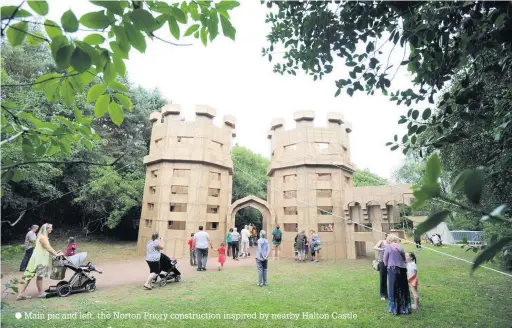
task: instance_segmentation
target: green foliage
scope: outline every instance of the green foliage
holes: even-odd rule
[[[61,25],[51,20],[44,20],[45,35],[37,30],[35,22],[24,18],[31,16],[35,17],[48,15],[49,7],[47,1],[22,1],[19,6],[5,6],[1,8],[2,35],[6,35],[8,43],[14,47],[34,47],[42,51],[47,45],[51,50],[52,61],[57,68],[34,77],[23,84],[3,80],[2,101],[2,145],[22,139],[23,149],[26,158],[33,162],[52,156],[59,152],[70,153],[77,143],[90,145],[99,138],[91,129],[92,117],[84,114],[82,107],[77,107],[77,118],[56,117],[59,125],[26,112],[27,108],[33,106],[13,96],[17,87],[30,86],[45,92],[46,100],[52,103],[61,103],[72,108],[76,105],[77,98],[84,90],[93,88],[88,100],[95,103],[95,116],[100,119],[108,112],[112,121],[120,127],[126,117],[125,110],[132,110],[132,100],[125,93],[129,90],[118,77],[125,77],[126,71],[124,60],[128,58],[132,47],[143,53],[146,49],[146,40],[154,38],[156,33],[168,20],[171,36],[180,38],[180,24],[201,25],[201,40],[206,45],[205,37],[209,33],[211,42],[218,33],[219,15],[225,36],[234,39],[235,32],[231,25],[228,12],[240,4],[234,1],[216,3],[210,2],[171,4],[159,1],[132,2],[126,1],[90,1],[102,10],[86,13],[78,19],[72,9],[65,12],[60,19]],[[2,159],[2,181],[6,182],[19,175],[13,168],[24,163],[15,163],[10,159]],[[91,31],[81,39],[72,33]],[[3,41],[2,49],[8,45]]]
[[[269,160],[253,152],[246,148],[235,145],[232,149],[231,153],[234,169],[232,196],[232,202],[250,195],[253,195],[264,200],[267,199],[266,192],[267,194],[266,182],[268,179],[266,172],[270,164]],[[253,208],[246,208],[238,211],[236,218],[237,228],[250,223],[255,224],[258,230],[261,229],[261,224],[262,216],[260,212]]]
[[[373,173],[368,169],[364,169],[366,170],[357,170],[353,175],[353,186],[358,187],[367,186],[371,186],[388,185],[389,183],[386,179],[382,178],[377,175]]]

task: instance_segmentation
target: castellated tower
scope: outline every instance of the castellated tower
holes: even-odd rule
[[[271,141],[271,165],[268,171],[269,180],[267,194],[268,202],[275,212],[277,222],[283,231],[283,247],[282,254],[286,257],[293,256],[293,244],[297,231],[305,230],[309,236],[310,230],[318,231],[323,245],[322,253],[331,258],[347,258],[347,247],[345,243],[346,229],[345,221],[339,217],[344,217],[345,190],[352,187],[352,175],[355,169],[350,159],[350,148],[349,135],[351,131],[350,123],[345,122],[341,113],[331,112],[327,114],[327,127],[314,127],[315,112],[311,111],[294,112],[295,129],[285,130],[283,119],[276,119],[272,121],[268,137]]]
[[[147,169],[138,240],[138,252],[144,255],[147,243],[154,232],[158,232],[162,238],[165,253],[172,257],[188,256],[188,241],[191,233],[197,232],[200,225],[208,232],[213,243],[218,244],[225,239],[227,209],[231,203],[233,166],[231,158],[231,141],[235,134],[235,118],[231,116],[224,116],[222,126],[218,127],[213,124],[213,119],[216,115],[216,110],[208,106],[198,105],[195,111],[196,117],[194,122],[180,121],[180,105],[169,104],[163,107],[161,112],[151,112],[150,119],[153,125],[149,155],[143,159]]]

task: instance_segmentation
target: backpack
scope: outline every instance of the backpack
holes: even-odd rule
[[[279,242],[281,242],[282,236],[282,234],[280,230],[278,229],[276,229],[274,236],[274,241]]]

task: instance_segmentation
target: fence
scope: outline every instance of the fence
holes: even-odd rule
[[[451,231],[451,233],[454,239],[455,243],[459,243],[463,241],[465,237],[468,243],[468,244],[473,245],[483,244],[483,231]]]

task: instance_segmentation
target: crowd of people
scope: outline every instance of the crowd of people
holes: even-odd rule
[[[378,260],[378,268],[380,280],[379,288],[381,300],[388,300],[388,312],[396,315],[403,314],[411,314],[411,308],[415,310],[419,309],[418,278],[417,260],[414,253],[406,253],[397,236],[392,234],[386,234],[386,238],[377,242],[374,248],[377,252]],[[411,306],[410,291],[409,286],[412,290],[414,303]],[[419,246],[421,248],[421,241]]]

